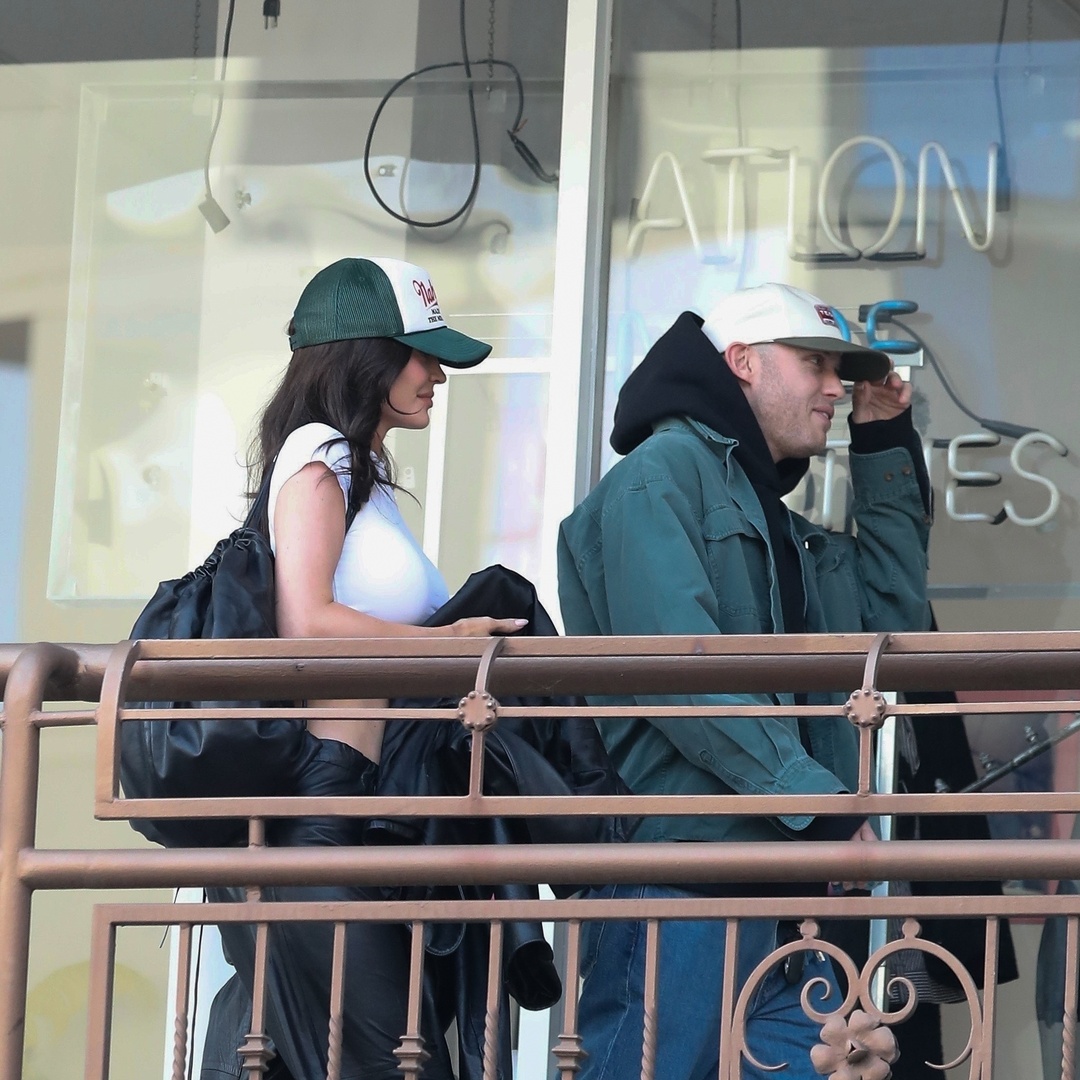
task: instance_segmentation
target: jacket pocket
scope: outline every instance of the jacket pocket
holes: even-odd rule
[[[709,561],[709,569],[720,618],[720,630],[725,633],[753,635],[771,630],[770,577],[768,548],[760,533],[741,510],[731,505],[719,505],[705,513],[702,529]]]

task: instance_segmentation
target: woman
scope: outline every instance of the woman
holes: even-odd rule
[[[395,260],[343,259],[320,271],[303,292],[289,329],[293,358],[279,388],[263,413],[254,465],[262,480],[271,472],[268,513],[270,542],[275,554],[278,631],[284,637],[482,636],[519,630],[523,622],[473,617],[440,628],[419,625],[449,598],[445,582],[406,527],[397,506],[383,440],[392,428],[423,429],[428,425],[435,387],[447,380],[441,365],[470,368],[485,359],[491,347],[446,327],[429,276],[417,266]],[[310,732],[351,746],[377,763],[382,729],[372,722],[310,721]]]
[[[419,625],[449,598],[444,580],[407,529],[395,501],[393,477],[383,442],[391,428],[426,428],[436,386],[446,381],[443,365],[466,368],[483,361],[491,347],[446,327],[428,274],[414,265],[394,260],[349,258],[319,271],[303,292],[289,327],[292,361],[261,418],[252,467],[262,486],[270,479],[266,526],[274,552],[278,633],[283,637],[483,636],[519,630],[523,619],[463,618],[446,627]],[[409,945],[404,926],[355,923],[348,928],[342,1078],[389,1079],[402,1075],[394,1052],[405,1032]],[[271,936],[266,1028],[295,1080],[325,1075],[332,933],[328,924],[275,924]],[[367,795],[374,791],[384,725],[378,721],[312,719],[307,723],[311,746],[297,779],[297,795]],[[271,823],[267,840],[276,847],[361,844],[362,821],[340,817],[287,819]],[[254,928],[234,924],[221,926],[225,949],[251,993]],[[358,888],[264,888],[264,899],[305,901],[379,898]],[[453,1075],[444,1040],[429,1015],[425,1021],[426,1077],[449,1079]],[[310,705],[381,705],[381,701],[312,701]]]

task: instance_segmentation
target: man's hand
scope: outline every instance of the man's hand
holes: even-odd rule
[[[864,821],[848,842],[855,843],[878,842],[878,838],[868,821]],[[847,892],[855,889],[864,890],[871,884],[867,881],[852,882],[847,881],[840,884],[843,891]]]
[[[911,384],[904,381],[894,370],[888,374],[882,383],[858,382],[854,383],[852,394],[852,422],[856,424],[891,419],[904,411],[910,404],[912,393]]]

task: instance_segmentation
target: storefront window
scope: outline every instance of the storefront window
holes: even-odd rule
[[[610,261],[603,427],[607,432],[619,387],[649,345],[687,307],[704,314],[716,296],[741,286],[779,279],[809,289],[840,309],[858,336],[866,333],[867,308],[883,301],[911,301],[911,315],[877,309],[876,340],[899,341],[893,360],[915,385],[915,422],[926,442],[938,507],[931,549],[932,592],[939,624],[948,629],[1073,628],[1080,619],[1080,546],[1076,539],[1075,421],[1067,386],[1079,312],[1070,298],[1080,235],[1080,41],[1080,18],[1065,8],[986,12],[983,26],[968,18],[960,25],[936,5],[906,6],[902,18],[829,18],[793,9],[770,21],[755,8],[704,6],[663,15],[626,3],[617,8],[610,137]],[[841,529],[848,519],[843,415],[833,427],[835,447],[790,500],[797,509]]]
[[[556,208],[563,43],[549,12],[539,36],[527,4],[466,5],[466,31],[476,76],[471,111],[461,61],[459,6],[421,3],[407,35],[384,8],[365,16],[368,50],[324,49],[321,33],[362,21],[356,13],[296,10],[273,31],[237,12],[223,92],[218,61],[147,72],[147,78],[82,85],[71,282],[48,591],[56,602],[136,600],[151,593],[158,579],[198,560],[242,514],[246,481],[243,469],[255,415],[289,359],[284,329],[300,289],[318,268],[344,255],[373,254],[418,262],[431,272],[452,325],[495,343],[502,388],[455,380],[436,436],[396,442],[404,474],[426,476],[425,490],[438,496],[443,472],[459,470],[458,452],[477,462],[498,459],[510,432],[523,435],[542,464],[548,418],[542,386],[548,363]],[[516,561],[536,570],[540,515],[515,503],[533,488],[483,485],[473,490],[467,513],[453,518],[454,500],[442,500],[442,515],[413,521],[437,559],[448,542],[455,566],[475,568],[477,559]],[[490,522],[515,520],[505,553]],[[506,133],[528,120],[524,152],[519,155]],[[471,439],[442,439],[475,413]],[[527,396],[537,408],[498,407]]]

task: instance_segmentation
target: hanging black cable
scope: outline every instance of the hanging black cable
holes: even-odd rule
[[[459,24],[462,60],[429,65],[411,72],[394,83],[377,104],[365,141],[363,161],[364,175],[369,188],[378,205],[391,216],[402,223],[419,228],[434,228],[451,224],[469,211],[477,193],[481,174],[481,160],[472,68],[468,55],[465,10],[465,0],[459,0]],[[378,122],[385,107],[402,85],[418,77],[437,70],[447,70],[452,68],[464,68],[466,81],[473,152],[473,175],[469,191],[463,203],[453,214],[434,221],[417,220],[390,207],[377,191],[370,170],[371,147]],[[521,76],[516,66],[508,61],[489,58],[485,62],[489,68],[497,66],[509,69],[515,79],[518,101],[517,113],[513,125],[507,131],[511,144],[533,174],[543,182],[553,184],[558,182],[558,174],[545,172],[536,156],[518,134],[524,126],[524,91]]]
[[[1002,420],[991,419],[980,416],[964,403],[955,391],[940,362],[933,351],[922,337],[907,324],[894,317],[888,320],[898,326],[918,344],[952,402],[966,415],[988,431],[1007,438],[1018,439],[1025,435],[1033,433],[1041,429]]]
[[[215,117],[211,129],[204,162],[204,176],[205,198],[198,208],[214,232],[220,232],[230,224],[230,220],[212,193],[210,174],[211,155],[223,112],[224,84],[227,67],[236,0],[229,0],[223,43],[221,69],[219,78],[220,86]]]
[[[1000,66],[1004,43],[1009,5],[1009,0],[1002,0],[1002,5],[999,24],[993,70],[993,86],[996,104],[1000,149],[997,166],[996,209],[1001,212],[1009,208],[1011,197],[1011,186],[1008,165],[1008,155],[1003,106],[1000,83]]]

